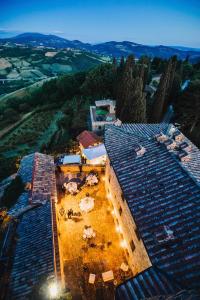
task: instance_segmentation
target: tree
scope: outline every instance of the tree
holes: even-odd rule
[[[160,122],[163,116],[163,115],[167,108],[169,101],[169,97],[172,87],[175,73],[176,65],[176,57],[172,57],[174,58],[170,58],[165,68],[165,70],[161,76],[159,84],[156,92],[154,96],[153,110],[152,115],[152,121],[155,122]]]
[[[124,57],[121,57],[120,63],[118,67],[116,72],[116,76],[114,84],[114,89],[116,92],[116,114],[118,118],[120,118],[121,110],[124,104],[123,101],[124,101],[123,92],[123,77],[125,64]]]
[[[146,122],[146,101],[145,94],[143,91],[144,66],[140,67],[136,65],[134,61],[134,57],[132,55],[127,58],[124,69],[122,83],[122,96],[121,103],[123,103],[121,110],[120,119],[124,122]]]
[[[94,98],[105,98],[109,97],[114,98],[114,88],[113,84],[115,76],[115,72],[113,72],[113,68],[112,64],[103,64],[90,71],[86,77],[86,78],[81,88],[82,93],[86,96],[91,96]]]
[[[181,128],[184,133],[198,146],[200,146],[200,134],[199,136],[200,128],[200,80],[196,80],[192,81],[188,88],[181,93],[174,103],[175,117],[175,121],[181,124]]]
[[[20,117],[17,111],[11,108],[9,108],[5,110],[4,113],[4,118],[6,118],[13,122],[15,122],[19,120],[20,118]]]

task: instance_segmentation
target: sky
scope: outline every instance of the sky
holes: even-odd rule
[[[53,34],[70,39],[78,39],[84,42],[96,43],[113,40],[120,41],[127,40],[139,43],[151,45],[176,45],[200,48],[200,0],[135,0],[70,0],[0,0],[0,37],[12,35],[24,32],[38,32],[48,34]]]

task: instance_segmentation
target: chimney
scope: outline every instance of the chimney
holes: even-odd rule
[[[179,159],[181,162],[187,162],[191,160],[191,157],[190,156],[186,151],[182,150],[180,152],[179,150],[177,154]]]
[[[183,141],[184,137],[183,134],[178,131],[176,131],[175,133],[174,131],[173,137],[175,141],[179,142]]]
[[[140,145],[135,145],[134,148],[134,150],[137,156],[139,157],[143,156],[146,151],[146,149]]]
[[[161,134],[157,134],[155,137],[158,142],[162,143],[168,140],[168,136],[163,134],[164,133],[159,133]]]
[[[168,150],[174,150],[177,146],[177,144],[173,139],[169,139],[165,141],[164,144]]]
[[[193,147],[186,142],[181,142],[183,143],[179,144],[179,149],[182,150],[189,152],[191,152],[192,148]]]

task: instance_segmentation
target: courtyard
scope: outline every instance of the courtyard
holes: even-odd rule
[[[97,171],[98,181],[97,185],[89,186],[85,183],[80,187],[76,196],[62,191],[61,187],[66,178],[70,178],[77,177],[77,172],[67,170],[57,175],[58,198],[57,209],[57,217],[59,244],[61,260],[62,276],[66,286],[71,292],[74,299],[92,300],[99,299],[114,299],[114,288],[132,275],[130,270],[126,272],[122,271],[120,267],[122,263],[127,264],[123,248],[120,245],[120,234],[117,232],[112,213],[112,209],[106,196],[104,180],[104,174]],[[88,213],[81,210],[80,202],[87,196],[94,199],[94,206]],[[102,277],[102,272],[113,271],[113,279],[105,282]],[[93,236],[87,239],[84,234],[84,230],[88,228],[92,228]],[[95,274],[95,278],[94,283],[89,283],[90,274]],[[90,171],[78,174],[82,178],[86,177]],[[69,211],[73,211],[73,216],[70,216]]]

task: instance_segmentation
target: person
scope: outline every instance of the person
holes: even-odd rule
[[[79,170],[81,174],[82,172],[82,165],[79,165]]]
[[[68,219],[71,219],[71,213],[69,209],[67,213]]]
[[[71,219],[71,218],[73,215],[73,210],[71,209],[69,209],[67,214],[69,219]]]

